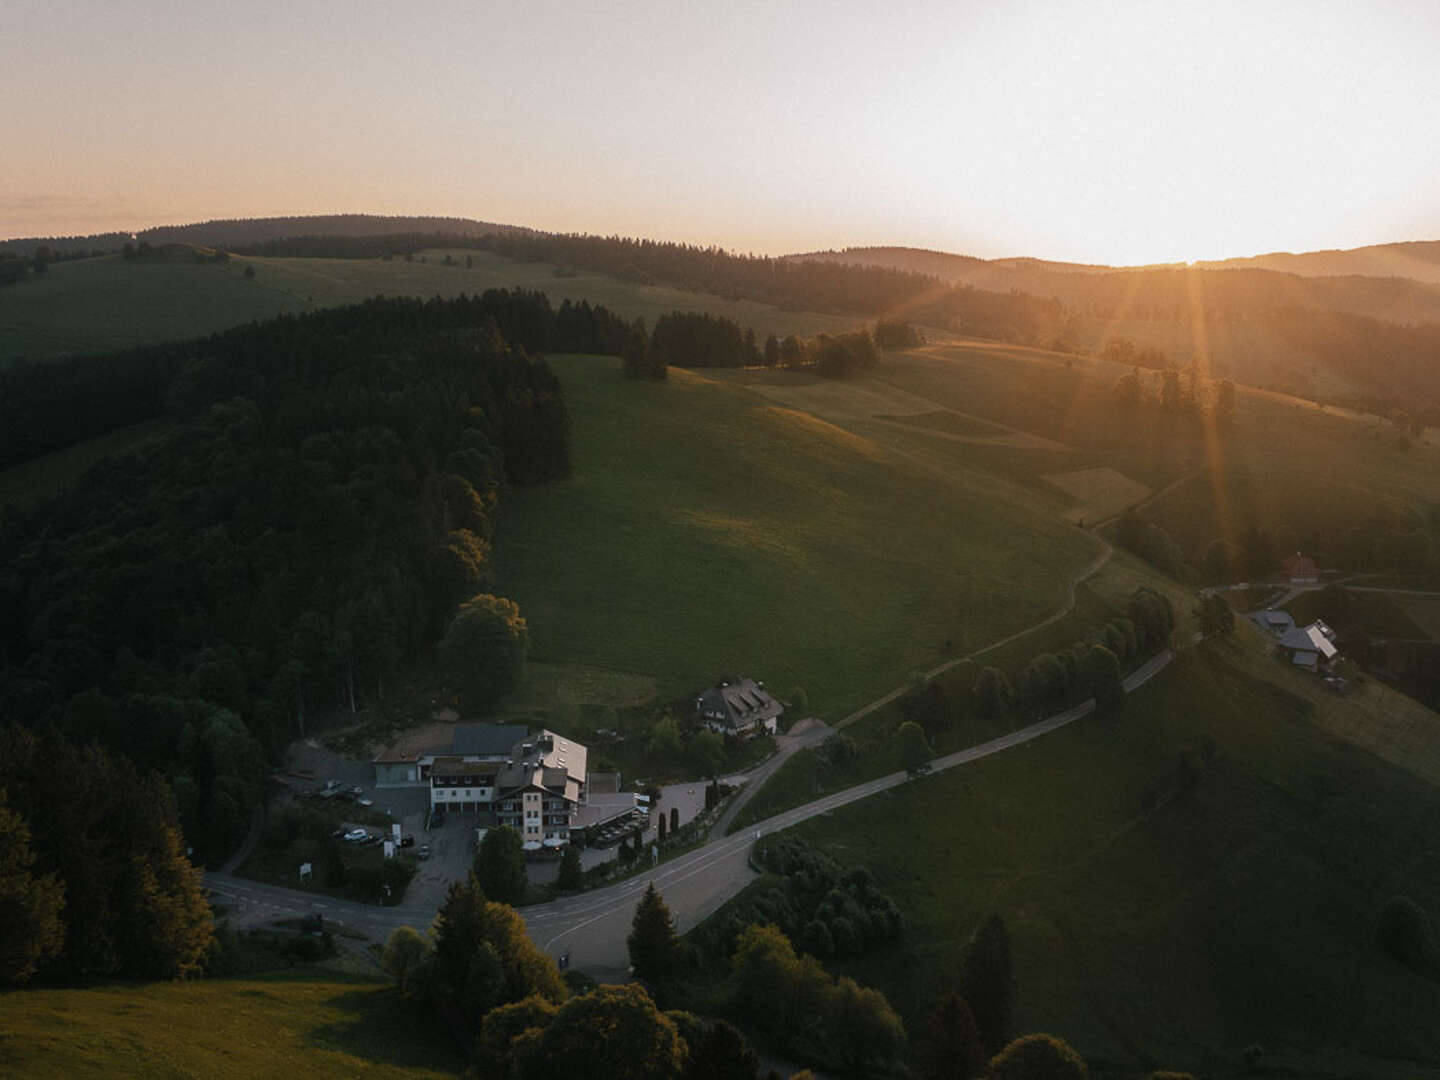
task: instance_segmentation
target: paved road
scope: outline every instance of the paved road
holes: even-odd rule
[[[532,938],[549,955],[571,954],[571,965],[606,981],[625,978],[627,961],[625,942],[636,902],[650,881],[663,893],[683,932],[716,910],[755,877],[748,864],[748,851],[758,835],[778,831],[906,783],[906,773],[897,772],[822,798],[769,819],[737,835],[720,838],[647,874],[604,889],[521,910]],[[436,913],[431,907],[382,908],[325,898],[212,873],[205,880],[217,899],[238,909],[234,917],[241,926],[314,910],[381,940],[399,925],[428,926]],[[1093,702],[1087,702],[1029,726],[935,760],[931,771],[942,771],[1019,746],[1072,723],[1094,711]],[[1168,650],[1142,665],[1125,680],[1127,690],[1135,690],[1164,669],[1175,656]]]

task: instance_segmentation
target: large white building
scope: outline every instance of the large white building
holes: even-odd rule
[[[545,729],[533,735],[521,725],[464,724],[455,726],[449,746],[419,747],[402,742],[385,749],[374,760],[377,787],[428,787],[432,809],[477,814],[488,823],[511,826],[520,832],[526,851],[560,847],[567,843],[577,810],[586,801],[587,748]]]

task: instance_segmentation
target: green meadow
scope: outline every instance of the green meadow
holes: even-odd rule
[[[962,946],[992,910],[1006,918],[1015,958],[1019,1030],[1055,1031],[1081,1050],[1098,1075],[1132,1076],[1163,1066],[1214,1076],[1241,1074],[1244,1049],[1259,1045],[1270,1075],[1389,1077],[1436,1075],[1414,1063],[1440,1057],[1440,981],[1400,965],[1373,945],[1374,916],[1388,898],[1405,894],[1440,916],[1440,828],[1432,786],[1332,735],[1313,702],[1273,676],[1275,663],[1244,635],[1186,652],[1165,674],[1135,693],[1117,719],[1086,719],[1016,750],[923,779],[799,826],[804,836],[848,864],[866,864],[907,915],[908,944],[862,962],[864,979],[885,991],[912,1027],[955,977]],[[1180,754],[1198,765],[1200,778],[1189,788],[1180,780]]]
[[[983,474],[935,470],[810,413],[784,407],[733,382],[675,370],[663,384],[626,381],[612,358],[554,357],[574,419],[575,474],[566,481],[512,493],[496,542],[497,577],[504,591],[518,601],[529,624],[536,659],[654,675],[660,699],[688,694],[726,673],[751,673],[788,698],[795,686],[805,689],[811,711],[833,720],[885,693],[918,669],[934,667],[950,649],[963,653],[1045,617],[1063,604],[1069,579],[1095,557],[1095,540],[1032,507]]]
[[[782,311],[770,305],[618,280],[605,275],[567,270],[547,263],[521,263],[483,252],[452,251],[453,265],[444,265],[445,251],[427,251],[423,261],[234,257],[223,263],[203,263],[182,257],[136,263],[114,255],[54,264],[46,275],[25,280],[0,292],[0,363],[19,356],[38,361],[66,354],[85,354],[205,335],[256,320],[360,301],[378,294],[452,297],[496,287],[520,287],[545,291],[556,305],[566,298],[604,304],[631,318],[642,317],[651,325],[657,317],[675,309],[702,310],[732,318],[762,336],[846,331],[863,323],[857,318]],[[249,266],[255,269],[254,279],[244,277]],[[473,256],[473,267],[465,267],[466,254]]]
[[[280,973],[269,977],[217,978],[154,984],[110,984],[89,988],[13,990],[0,995],[0,1075],[85,1079],[206,1077],[222,1080],[289,1075],[323,1078],[418,1078],[456,1076],[463,1063],[441,1025],[418,1016],[389,983],[344,975]]]

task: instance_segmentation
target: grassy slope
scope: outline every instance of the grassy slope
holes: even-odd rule
[[[185,261],[134,263],[112,256],[55,264],[47,275],[10,287],[0,293],[0,362],[19,355],[39,360],[65,353],[86,353],[198,336],[267,317],[354,302],[382,293],[389,295],[451,296],[499,286],[518,286],[545,291],[557,305],[564,298],[606,304],[630,317],[644,316],[648,322],[678,307],[729,316],[761,335],[844,331],[860,324],[859,319],[782,311],[767,305],[626,282],[600,274],[576,273],[558,277],[552,264],[518,262],[474,251],[474,268],[464,268],[465,252],[456,252],[457,266],[442,265],[443,252],[430,252],[426,262],[234,257],[226,264],[204,264]],[[245,267],[254,265],[257,277],[245,280]]]
[[[517,492],[508,500],[496,547],[498,578],[527,615],[537,658],[657,674],[661,695],[684,694],[728,671],[751,672],[787,695],[795,684],[806,687],[813,710],[833,718],[892,688],[914,668],[933,666],[947,638],[962,652],[1029,623],[1059,606],[1067,577],[1094,556],[1094,541],[1028,508],[1010,486],[983,475],[933,472],[868,440],[805,414],[779,408],[744,389],[678,371],[664,384],[626,383],[611,359],[555,358],[575,420],[576,473],[563,483]]]
[[[117,430],[4,469],[0,469],[0,507],[11,505],[26,507],[75,483],[94,465],[107,457],[135,449],[164,430],[167,421],[157,419]]]
[[[35,989],[9,992],[0,997],[0,1072],[7,1076],[176,1078],[183,1077],[245,1078],[303,1073],[306,1077],[454,1077],[462,1064],[448,1037],[437,1027],[416,1020],[413,1010],[399,999],[389,985],[361,979],[280,977],[219,979],[140,985],[116,984],[87,989]]]
[[[927,1008],[954,972],[962,944],[992,909],[1006,917],[1015,950],[1022,1029],[1057,1031],[1082,1049],[1096,1066],[1126,1074],[1165,1064],[1197,1071],[1230,1072],[1244,1046],[1257,1043],[1305,1075],[1397,1076],[1426,1074],[1405,1061],[1440,1061],[1439,983],[1418,977],[1379,955],[1366,941],[1370,918],[1388,896],[1404,892],[1440,914],[1440,832],[1433,787],[1325,734],[1309,701],[1271,682],[1275,666],[1251,643],[1228,642],[1194,651],[1133,697],[1118,723],[1087,720],[1019,750],[947,772],[800,827],[846,862],[868,864],[904,909],[911,928],[909,948],[865,963],[865,973],[912,1019]],[[1201,787],[1167,802],[1148,820],[1139,813],[1142,789],[1165,780],[1182,750],[1197,751],[1209,739],[1219,752]]]

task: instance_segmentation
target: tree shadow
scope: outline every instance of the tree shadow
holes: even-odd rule
[[[464,1067],[464,1060],[449,1032],[434,1015],[402,997],[395,988],[371,983],[342,991],[326,999],[326,1004],[347,1014],[346,1018],[314,1026],[305,1035],[306,1042],[314,1047],[337,1050],[374,1063],[416,1068],[421,1067],[458,1072]]]

